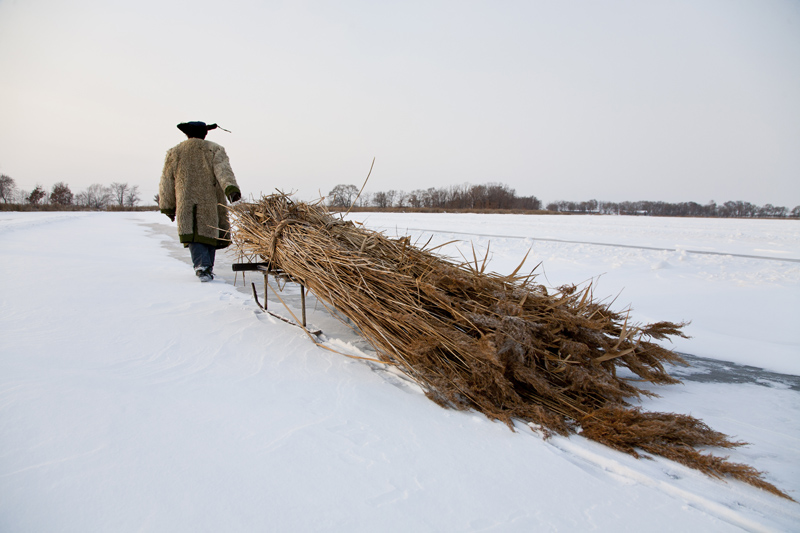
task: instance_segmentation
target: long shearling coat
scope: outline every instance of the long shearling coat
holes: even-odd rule
[[[221,249],[229,245],[229,226],[226,204],[226,196],[239,191],[227,154],[222,146],[204,139],[190,138],[172,148],[167,152],[159,189],[159,206],[162,213],[176,216],[180,242],[186,244],[198,241]]]

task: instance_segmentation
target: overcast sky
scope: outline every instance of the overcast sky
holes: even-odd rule
[[[372,191],[500,182],[543,200],[583,200],[746,201],[791,207],[800,204],[800,0],[420,1],[340,1],[0,0],[0,173],[10,175],[23,190],[64,180],[75,193],[93,183],[127,182],[138,185],[148,201],[156,192],[166,150],[185,138],[175,124],[192,120],[215,122],[233,132],[212,131],[207,138],[225,146],[244,194],[297,191],[300,199],[312,200],[340,183],[362,184],[374,156],[377,162],[367,189]]]

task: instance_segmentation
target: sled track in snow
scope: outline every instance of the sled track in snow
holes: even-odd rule
[[[709,251],[656,247],[585,241],[568,240],[551,238],[541,238],[525,236],[490,234],[437,230],[422,228],[413,228],[409,227],[405,230],[412,231],[419,231],[433,233],[440,233],[481,237],[526,240],[572,244],[579,244],[634,249],[657,251],[674,252],[685,252],[691,254],[723,256],[751,259],[756,259],[800,263],[800,258],[783,258],[777,257]]]

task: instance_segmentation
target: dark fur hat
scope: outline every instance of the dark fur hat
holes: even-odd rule
[[[181,123],[176,126],[190,138],[205,138],[208,131],[217,128],[217,124],[206,125],[206,123],[199,121],[190,121],[192,122]]]

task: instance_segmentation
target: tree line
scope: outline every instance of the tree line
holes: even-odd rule
[[[472,209],[477,210],[528,210],[533,211],[541,209],[541,201],[534,196],[517,196],[515,190],[504,184],[496,183],[490,183],[479,185],[464,184],[441,188],[416,189],[410,192],[399,190],[393,190],[374,192],[364,192],[359,197],[359,189],[353,184],[339,184],[328,193],[327,200],[329,206],[339,208],[349,208],[352,204],[357,207],[394,208]]]
[[[5,204],[23,205],[33,207],[47,205],[66,207],[72,206],[98,210],[103,210],[112,207],[136,208],[141,200],[138,184],[132,186],[127,183],[115,182],[107,186],[102,184],[93,184],[78,193],[73,193],[68,184],[61,182],[55,183],[48,192],[42,185],[37,184],[31,192],[18,189],[14,179],[6,175],[0,175],[0,200]]]
[[[535,211],[542,210],[542,202],[534,196],[517,197],[515,190],[507,185],[498,183],[479,185],[466,184],[442,188],[417,189],[410,192],[395,190],[359,193],[359,189],[353,184],[338,184],[327,194],[327,204],[333,208],[366,207],[381,209],[406,208],[456,209],[471,210],[512,210]],[[593,199],[581,202],[559,201],[548,203],[544,209],[549,212],[562,213],[630,215],[643,216],[743,218],[800,218],[800,205],[790,209],[769,204],[761,206],[742,201],[730,201],[719,204],[713,201],[704,205],[694,202],[669,203],[660,201],[606,202]]]
[[[603,202],[595,200],[579,202],[559,201],[546,204],[546,210],[563,213],[585,213],[655,216],[678,217],[752,218],[800,218],[800,205],[790,210],[785,207],[768,204],[761,206],[742,201],[730,201],[719,204],[713,201],[704,205],[694,202],[673,203],[653,201],[621,202]]]
[[[359,188],[351,184],[337,184],[327,195],[328,205],[335,208],[370,207],[379,209],[414,208],[480,210],[510,210],[537,211],[542,209],[542,202],[534,196],[518,196],[513,188],[501,183],[488,183],[480,185],[464,184],[441,188],[416,189],[409,192],[398,190],[359,193]],[[790,209],[770,204],[761,206],[742,201],[730,201],[719,204],[713,201],[704,205],[694,202],[671,203],[658,201],[606,202],[593,199],[579,202],[559,201],[548,203],[545,209],[551,212],[566,213],[683,217],[752,218],[800,218],[800,205]],[[4,204],[34,208],[45,205],[102,210],[110,208],[136,208],[141,200],[138,185],[116,182],[110,185],[94,184],[75,194],[65,182],[58,182],[48,191],[38,184],[31,192],[18,189],[14,179],[4,174],[0,176],[0,201]],[[157,194],[153,201],[158,203]]]
[[[339,184],[329,192],[326,199],[329,206],[346,209],[350,207],[383,209],[406,208],[456,209],[471,210],[509,210],[538,211],[543,209],[543,203],[534,196],[517,197],[515,190],[500,182],[480,185],[465,184],[443,188],[416,189],[410,192],[395,190],[359,193],[359,188],[351,184]],[[544,208],[547,212],[564,213],[630,215],[641,216],[738,218],[800,218],[800,205],[790,210],[786,207],[769,204],[761,206],[743,201],[728,201],[721,204],[711,201],[704,205],[694,202],[669,203],[660,201],[606,202],[594,199],[580,202],[562,201],[550,202]]]

